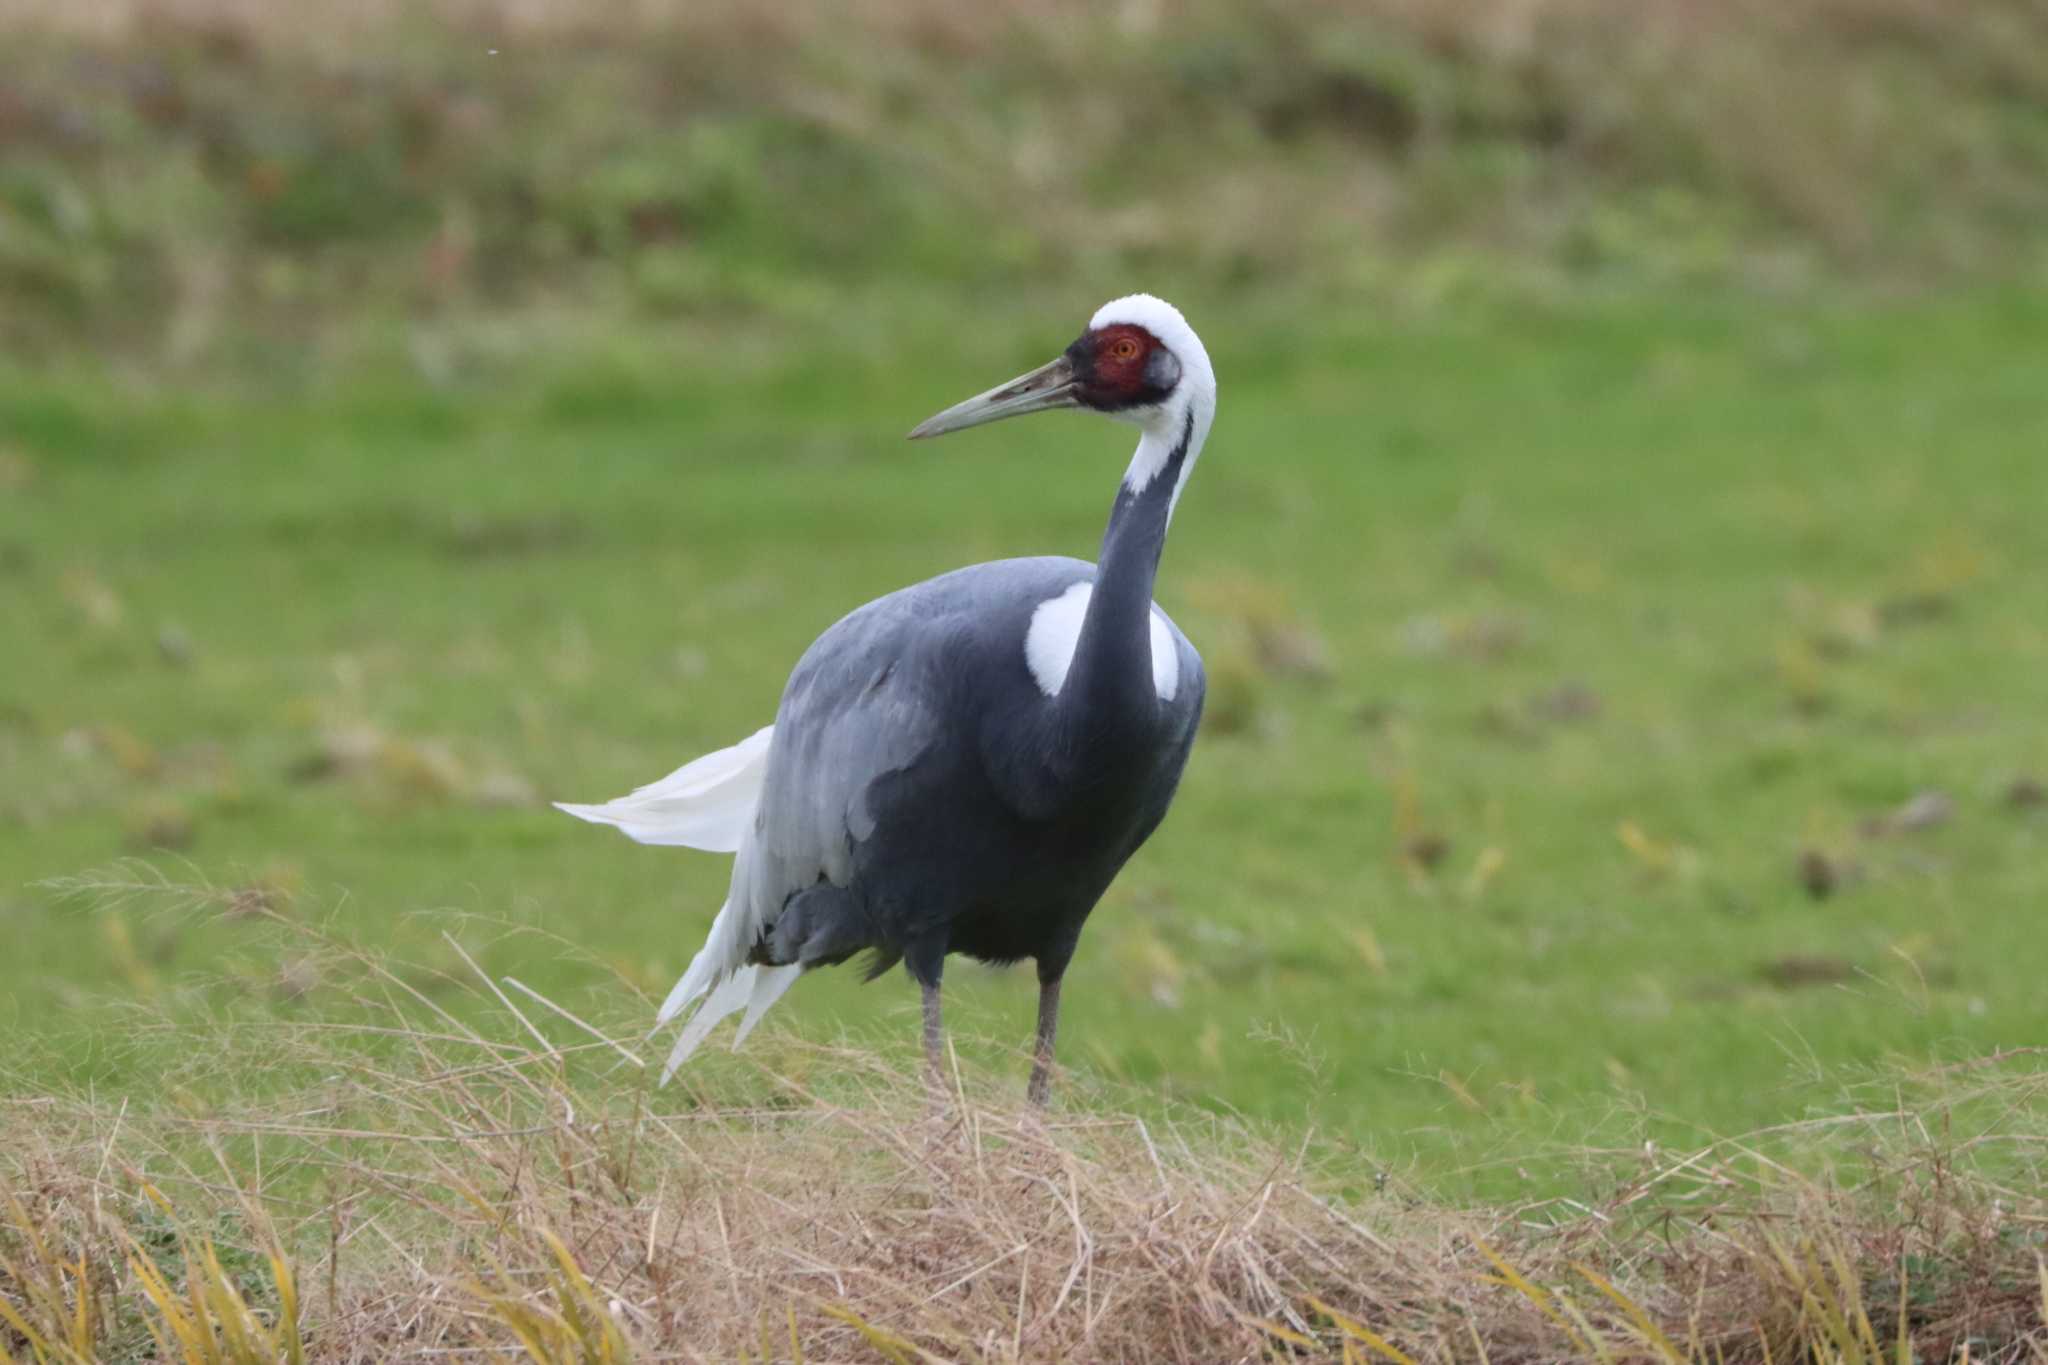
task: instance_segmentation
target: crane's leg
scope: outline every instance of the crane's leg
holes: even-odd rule
[[[922,994],[922,1031],[928,1083],[935,1099],[946,1091],[941,1003],[941,984],[947,945],[944,939],[929,937],[902,945],[902,959],[907,973],[919,984]]]
[[[1043,1108],[1048,1103],[1051,1074],[1057,1030],[1061,982],[1060,976],[1041,980],[1034,1059],[1027,1092],[1030,1103]]]
[[[923,1039],[929,1081],[937,1089],[944,1089],[943,1041],[940,984],[936,980],[921,983],[923,1012]]]

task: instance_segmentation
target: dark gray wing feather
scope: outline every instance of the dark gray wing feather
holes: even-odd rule
[[[875,817],[868,804],[868,792],[880,778],[913,765],[939,738],[944,727],[921,667],[923,616],[897,593],[856,610],[819,637],[794,670],[779,707],[754,828],[736,863],[732,897],[760,930],[769,925],[789,897],[824,880],[843,887],[852,879],[852,846],[874,833]]]

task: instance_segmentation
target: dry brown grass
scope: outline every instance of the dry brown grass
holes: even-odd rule
[[[12,1092],[0,1104],[0,1359],[221,1361],[530,1358],[536,1360],[1494,1360],[2048,1360],[2042,1057],[2023,1051],[1893,1083],[1891,1101],[1688,1152],[1587,1153],[1580,1196],[1522,1208],[1451,1208],[1373,1176],[1340,1146],[1195,1113],[1138,1117],[1128,1096],[1071,1083],[1049,1116],[961,1076],[938,1098],[874,1055],[778,1042],[655,1091],[632,1045],[507,981],[421,972],[358,953],[283,909],[263,908],[300,962],[319,961],[319,1005],[288,1021],[267,1013],[203,1024],[136,1017],[137,1043],[161,1070],[133,1094]],[[88,889],[248,914],[246,898],[121,874]]]

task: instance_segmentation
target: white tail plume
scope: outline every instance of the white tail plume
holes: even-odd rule
[[[680,845],[713,852],[736,852],[750,826],[766,773],[766,756],[774,729],[768,726],[736,745],[698,758],[664,778],[599,806],[555,802],[558,809],[587,821],[612,825],[637,841],[653,845]]]
[[[659,781],[602,805],[556,804],[558,808],[581,819],[614,826],[637,841],[652,845],[679,845],[715,852],[744,852],[767,771],[772,725],[729,748],[700,757]],[[659,1009],[656,1029],[673,1020],[693,1003],[702,1000],[668,1057],[661,1079],[664,1085],[721,1020],[744,1009],[746,1013],[732,1043],[736,1050],[768,1009],[803,972],[799,965],[760,967],[744,962],[762,927],[752,904],[737,904],[730,896],[714,921],[705,943]]]

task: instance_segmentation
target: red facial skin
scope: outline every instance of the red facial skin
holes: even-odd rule
[[[1086,402],[1099,408],[1111,409],[1146,402],[1152,393],[1147,363],[1161,344],[1147,329],[1131,324],[1113,324],[1088,333],[1074,350],[1082,353],[1074,356]]]

